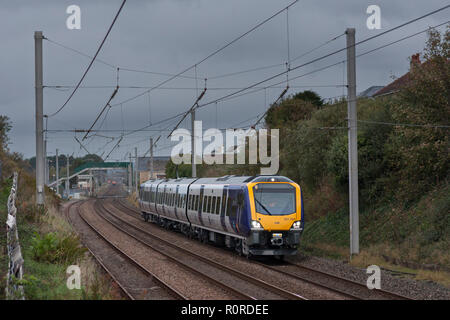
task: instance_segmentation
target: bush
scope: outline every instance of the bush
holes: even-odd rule
[[[37,233],[34,236],[31,240],[31,248],[35,261],[66,264],[74,262],[78,260],[83,256],[86,249],[80,246],[80,243],[78,237],[71,235],[62,237],[58,237],[56,233],[47,233],[42,236]]]

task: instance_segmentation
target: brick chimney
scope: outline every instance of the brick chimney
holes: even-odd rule
[[[416,66],[421,64],[420,58],[420,54],[418,53],[411,55],[410,65],[410,69],[414,67],[412,66]]]

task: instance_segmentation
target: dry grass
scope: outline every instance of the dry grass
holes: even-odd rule
[[[434,282],[439,283],[443,285],[448,288],[450,288],[450,273],[442,271],[419,270],[418,270],[416,277],[416,279],[421,280],[430,280]]]
[[[132,192],[127,198],[127,199],[130,203],[136,207],[139,207],[138,198],[136,194],[136,192]]]
[[[360,254],[351,258],[350,265],[357,267],[366,268],[370,265],[376,265],[391,270],[411,274],[417,280],[427,280],[435,282],[450,288],[450,273],[443,271],[426,270],[419,268],[410,268],[400,264],[393,263],[385,260],[388,256],[390,261],[401,261],[405,256],[401,249],[397,248],[393,249],[386,245],[376,245],[367,249],[361,250]],[[405,254],[409,258],[408,253]]]
[[[80,269],[81,273],[81,282],[85,288],[83,292],[83,298],[91,300],[106,300],[115,299],[111,285],[111,281],[100,269],[100,267],[95,259],[88,253],[87,253],[85,257],[79,264]]]
[[[63,213],[59,210],[55,206],[50,204],[46,207],[47,209],[46,214],[41,217],[41,221],[44,222],[41,226],[41,230],[43,233],[52,232],[56,232],[60,233],[64,235],[68,235],[73,234],[73,230],[68,221],[64,218]]]

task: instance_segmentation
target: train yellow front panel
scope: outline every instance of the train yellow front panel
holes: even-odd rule
[[[264,229],[268,231],[275,230],[289,230],[294,222],[301,220],[301,204],[300,189],[298,185],[294,183],[278,182],[260,182],[258,183],[249,183],[248,186],[252,219],[257,221],[261,224]],[[285,215],[272,215],[264,214],[256,212],[255,205],[253,187],[259,184],[266,184],[264,183],[277,184],[288,184],[292,185],[295,189],[296,199],[296,204],[295,202],[296,209],[294,213]]]

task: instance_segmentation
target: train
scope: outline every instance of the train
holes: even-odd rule
[[[282,258],[287,255],[295,255],[299,246],[301,234],[304,228],[304,211],[302,191],[299,185],[288,178],[283,176],[243,176],[229,175],[215,178],[194,178],[160,179],[150,180],[141,184],[139,190],[139,205],[144,221],[158,224],[164,228],[178,231],[192,238],[196,238],[203,242],[224,246],[237,251],[239,255],[250,256],[276,256]]]

